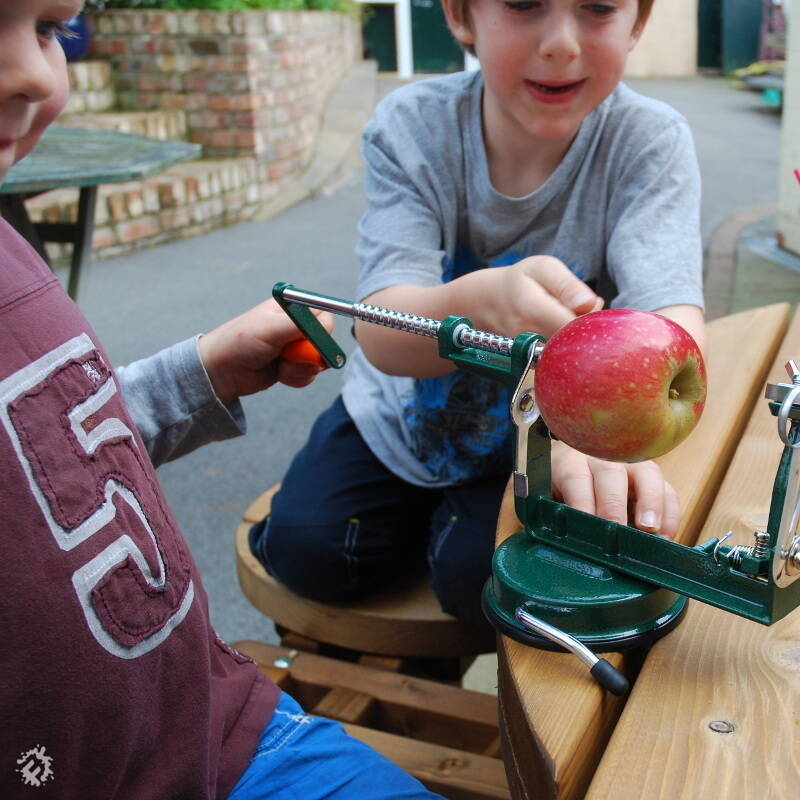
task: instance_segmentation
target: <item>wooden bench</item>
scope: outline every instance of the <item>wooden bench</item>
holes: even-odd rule
[[[268,513],[272,497],[280,487],[274,486],[258,498],[245,512],[236,532],[237,571],[241,588],[252,604],[284,629],[312,640],[356,651],[382,655],[436,659],[459,659],[494,650],[496,642],[492,631],[464,623],[442,611],[425,575],[420,573],[410,582],[353,603],[322,603],[309,600],[294,593],[273,579],[251,552],[248,542],[248,533],[251,526],[265,518]]]
[[[264,671],[311,713],[342,721],[353,735],[368,743],[434,790],[450,800],[497,800],[510,797],[500,751],[497,701],[493,695],[471,691],[441,681],[459,682],[465,667],[478,653],[493,652],[497,639],[491,629],[473,627],[443,612],[424,575],[393,589],[350,604],[325,604],[302,598],[274,580],[251,552],[247,537],[252,524],[265,518],[277,487],[272,487],[247,508],[236,532],[237,569],[242,590],[255,607],[276,623],[283,647],[254,642],[238,642],[233,646],[254,658]]]
[[[451,800],[506,800],[510,797],[500,750],[496,698],[492,695],[397,673],[392,668],[382,669],[373,662],[366,664],[353,663],[257,642],[237,642],[235,647],[255,659],[264,673],[291,695],[310,713],[342,721],[350,734],[370,745],[424,783],[430,789]]]
[[[627,701],[601,691],[575,656],[535,650],[499,636],[499,694],[501,731],[510,786],[513,798],[665,799],[718,797],[759,798],[797,798],[800,787],[800,617],[795,613],[769,629],[693,601],[681,626],[646,653],[606,656],[636,683]],[[800,318],[796,318],[787,335],[790,305],[778,304],[719,319],[709,323],[709,395],[704,416],[690,438],[659,462],[682,499],[685,514],[677,540],[688,545],[733,530],[739,543],[752,543],[752,532],[764,525],[780,450],[774,419],[762,399],[765,380],[786,381],[783,363],[800,355]],[[498,542],[519,528],[508,490],[498,524]]]

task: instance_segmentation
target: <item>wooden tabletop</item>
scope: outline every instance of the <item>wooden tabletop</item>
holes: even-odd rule
[[[605,656],[636,682],[626,701],[601,690],[575,656],[536,650],[499,636],[499,700],[506,766],[514,798],[592,798],[634,799],[732,797],[749,799],[797,797],[800,788],[800,616],[796,613],[768,628],[691,600],[685,620],[647,653]],[[734,530],[733,543],[752,543],[753,531],[765,527],[775,472],[781,452],[775,421],[762,397],[765,381],[785,381],[784,362],[800,355],[800,316],[789,327],[790,305],[776,304],[715,320],[709,324],[709,392],[705,413],[693,435],[658,462],[682,499],[684,516],[677,540],[690,545]],[[519,528],[509,488],[498,522],[498,543]]]
[[[180,141],[167,141],[106,130],[51,126],[44,134],[34,150],[9,170],[0,188],[1,194],[30,194],[62,187],[81,187],[143,179],[160,172],[172,165],[195,158],[200,155],[201,145]]]

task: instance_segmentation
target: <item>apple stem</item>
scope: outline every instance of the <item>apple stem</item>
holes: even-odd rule
[[[678,398],[679,394],[678,390],[673,387],[672,386],[669,390],[669,397],[673,400]]]

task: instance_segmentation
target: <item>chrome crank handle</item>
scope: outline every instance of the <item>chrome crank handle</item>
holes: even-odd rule
[[[575,638],[535,616],[527,611],[524,604],[517,607],[515,615],[517,620],[529,630],[561,646],[581,659],[589,668],[591,674],[603,688],[618,696],[627,694],[631,688],[627,678],[605,659],[599,658],[588,648]]]

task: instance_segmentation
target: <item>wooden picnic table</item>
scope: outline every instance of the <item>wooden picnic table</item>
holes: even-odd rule
[[[170,166],[197,157],[201,151],[201,145],[178,141],[167,141],[107,130],[51,126],[31,153],[10,169],[0,187],[0,213],[37,251],[49,265],[45,242],[71,243],[73,247],[66,291],[76,300],[81,274],[90,262],[97,192],[101,184],[141,180],[159,173]],[[35,223],[31,221],[25,206],[25,200],[38,194],[62,187],[79,187],[77,219],[73,222]]]
[[[599,688],[576,656],[533,649],[503,636],[498,637],[500,719],[506,769],[513,798],[573,800],[626,800],[724,797],[748,800],[796,798],[800,790],[800,613],[795,612],[769,628],[692,600],[682,624],[646,652],[605,656],[631,679],[633,687],[628,698],[617,698]],[[800,357],[800,314],[790,324],[790,304],[781,303],[722,318],[709,323],[709,392],[705,413],[693,435],[658,462],[682,499],[684,516],[677,540],[689,545],[734,531],[733,544],[752,544],[754,531],[765,529],[773,482],[781,450],[775,421],[763,397],[765,382],[786,382],[785,362]],[[513,496],[509,486],[498,522],[497,543],[520,528],[513,510]]]

